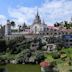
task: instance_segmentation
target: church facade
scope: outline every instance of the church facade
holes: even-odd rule
[[[38,34],[43,31],[44,31],[45,28],[46,30],[47,26],[44,21],[42,21],[38,13],[37,11],[37,13],[33,22],[33,23],[30,28],[31,30],[34,34]]]
[[[66,29],[52,26],[47,26],[47,24],[45,24],[44,20],[41,20],[41,19],[38,12],[37,13],[33,21],[32,25],[31,25],[27,28],[28,27],[24,28],[24,29],[23,31],[21,27],[18,29],[21,29],[21,31],[17,29],[17,32],[12,32],[11,26],[9,21],[6,22],[8,23],[4,26],[3,31],[1,27],[0,29],[1,32],[0,33],[3,33],[4,37],[11,39],[15,38],[16,37],[25,36],[27,38],[34,38],[32,37],[37,36],[41,37],[39,36],[46,37],[56,36],[56,37],[69,34],[72,34],[72,29],[68,30],[70,29]]]

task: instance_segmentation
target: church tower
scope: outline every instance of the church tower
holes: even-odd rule
[[[11,33],[11,25],[10,20],[7,20],[7,24],[5,26],[5,36],[8,35],[12,34]]]
[[[31,29],[34,34],[38,34],[42,31],[44,31],[45,25],[47,27],[45,24],[45,22],[42,23],[41,19],[39,15],[38,10],[34,20],[32,26],[31,24]]]
[[[33,24],[41,24],[41,20],[38,12],[38,10],[34,20]]]

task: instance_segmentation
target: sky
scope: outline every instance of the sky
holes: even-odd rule
[[[31,25],[32,24],[34,19],[37,12],[38,11],[42,21],[44,20],[47,25],[52,25],[56,22],[60,22],[66,20],[70,20],[70,19],[72,16],[72,0],[0,0],[0,24],[6,24],[6,20],[9,19],[12,21],[12,20],[16,22],[16,25],[23,24],[24,22],[28,25]]]

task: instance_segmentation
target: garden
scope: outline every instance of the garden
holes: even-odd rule
[[[48,52],[43,50],[42,51],[42,46],[46,44],[42,44],[41,40],[40,39],[36,40],[38,39],[35,39],[31,41],[26,40],[24,37],[20,37],[22,38],[17,38],[16,40],[12,40],[5,43],[5,41],[3,40],[1,40],[1,44],[2,43],[0,47],[1,47],[0,50],[1,51],[0,54],[0,69],[1,67],[6,68],[7,71],[10,72],[36,72],[34,71],[38,72],[42,72],[40,70],[40,65],[41,61],[47,60],[47,61],[51,66],[49,67],[53,66],[56,70],[57,71],[51,71],[54,72],[72,72],[72,48],[58,48],[53,51]],[[32,50],[29,48],[31,43],[32,42],[39,42],[39,46],[37,50]],[[1,49],[2,48],[4,49]]]
[[[59,71],[60,72],[72,72],[72,48],[64,48],[59,51],[54,52],[47,54],[46,55],[47,59],[49,62],[54,61],[55,62],[57,67]]]

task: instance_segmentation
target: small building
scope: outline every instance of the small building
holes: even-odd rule
[[[62,36],[64,47],[72,47],[72,34],[70,35],[64,35]]]
[[[11,35],[11,25],[10,20],[7,20],[7,24],[5,26],[5,37],[7,35]]]
[[[44,46],[43,49],[45,49],[48,53],[50,51],[54,51],[56,49],[56,45],[54,44],[48,44]]]

